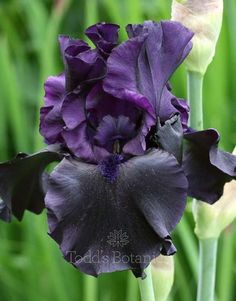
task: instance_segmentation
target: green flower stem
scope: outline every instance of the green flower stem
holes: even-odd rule
[[[144,301],[155,301],[154,291],[153,286],[152,276],[151,269],[151,264],[149,264],[145,271],[146,275],[146,278],[142,280],[142,279],[139,278],[138,281],[139,281],[139,285],[141,296],[141,300]]]
[[[83,281],[84,295],[83,300],[86,301],[96,301],[98,297],[98,286],[97,282],[98,280],[92,276],[84,275]]]
[[[199,238],[199,261],[198,280],[198,284],[197,301],[214,301],[215,282],[216,272],[216,265],[217,245],[218,239],[216,238],[203,239]],[[190,126],[198,131],[203,129],[203,90],[203,75],[199,73],[188,71],[188,97],[190,104],[191,111],[190,116]],[[193,200],[193,202],[199,202],[198,205],[201,206],[201,202],[199,201]]]
[[[137,279],[136,279],[131,271],[128,271],[127,284],[126,298],[124,299],[127,301],[135,300],[139,300],[139,293]]]
[[[202,90],[203,92],[203,75],[199,73],[189,71],[188,74],[188,98],[190,105],[191,110],[190,119],[190,126],[195,129],[198,130],[202,130],[203,128],[203,104],[202,100],[203,100],[202,94],[203,96]]]
[[[214,301],[215,282],[216,266],[217,249],[218,239],[216,238],[213,238],[209,239],[200,239],[199,242],[199,275],[198,282],[197,301]]]

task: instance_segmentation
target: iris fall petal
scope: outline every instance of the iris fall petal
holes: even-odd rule
[[[83,272],[96,276],[101,273],[132,269],[136,276],[144,276],[143,270],[150,263],[151,259],[157,256],[161,253],[170,255],[175,251],[169,235],[182,216],[185,206],[187,186],[187,181],[183,172],[173,156],[161,150],[153,150],[142,156],[138,156],[120,164],[119,171],[116,181],[111,183],[102,175],[97,166],[72,159],[64,159],[51,174],[50,181],[45,201],[48,213],[50,236],[59,244],[64,257]]]
[[[15,159],[0,164],[0,218],[6,221],[10,221],[13,214],[18,220],[22,219],[25,210],[28,210],[38,214],[44,209],[44,200],[45,190],[47,186],[48,175],[44,171],[47,165],[52,162],[61,160],[61,155],[51,146],[50,148],[34,154],[33,155],[19,154]]]
[[[220,137],[217,131],[213,129],[203,130],[205,131],[195,132],[193,131],[184,135],[186,141],[183,161],[183,165],[189,184],[189,195],[195,198],[209,203],[213,203],[219,199],[223,193],[224,184],[236,177],[236,156],[221,150],[218,147]]]

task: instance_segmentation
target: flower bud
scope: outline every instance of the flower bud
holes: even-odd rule
[[[160,255],[160,256],[153,260],[151,264],[152,264],[152,277],[155,296],[155,301],[163,301],[167,300],[167,299],[172,287],[174,279],[174,260],[173,256],[164,256]]]
[[[195,34],[193,38],[193,48],[190,54],[185,61],[188,71],[198,72],[202,74],[206,72],[208,66],[211,62],[215,54],[215,49],[217,41],[218,40],[222,24],[223,10],[223,0],[173,0],[172,5],[172,20],[180,22],[188,28],[192,30]]]
[[[223,230],[233,222],[236,217],[236,181],[234,180],[225,185],[224,192],[222,196],[215,204],[211,205],[198,201],[194,202],[194,206],[193,211],[196,224],[195,227],[195,232],[198,238],[201,239],[218,238]],[[233,153],[236,154],[236,147]]]

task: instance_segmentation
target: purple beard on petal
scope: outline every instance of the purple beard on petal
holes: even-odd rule
[[[124,159],[121,155],[115,154],[114,155],[110,155],[110,156],[104,159],[99,162],[98,167],[102,175],[111,183],[115,182],[117,178],[119,170],[119,166],[122,162]]]

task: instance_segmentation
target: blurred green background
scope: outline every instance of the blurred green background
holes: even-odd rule
[[[20,151],[32,152],[44,146],[38,132],[39,109],[43,101],[43,83],[49,75],[60,73],[62,68],[57,41],[58,32],[82,38],[84,29],[89,25],[98,21],[114,22],[121,25],[121,40],[126,38],[124,28],[127,23],[136,23],[148,19],[158,20],[170,18],[171,0],[22,0],[0,0],[0,160],[3,161],[10,158]],[[102,301],[139,300],[139,293],[136,280],[130,272],[125,272],[103,275],[96,279],[83,275],[63,260],[56,244],[48,237],[45,213],[39,217],[27,212],[22,224],[14,220],[10,225],[0,222],[0,301],[23,301],[76,301]],[[209,68],[205,78],[204,89],[205,127],[216,127],[222,135],[222,147],[230,152],[236,143],[236,0],[226,0],[223,28],[214,61]],[[175,280],[169,301],[191,301],[196,299],[197,253],[197,242],[193,232],[193,221],[190,208],[187,208],[186,213],[173,236],[178,252],[175,256]],[[236,227],[233,225],[223,233],[219,245],[216,288],[218,301],[236,301]],[[183,65],[171,79],[176,94],[180,97],[186,97],[186,73]]]

